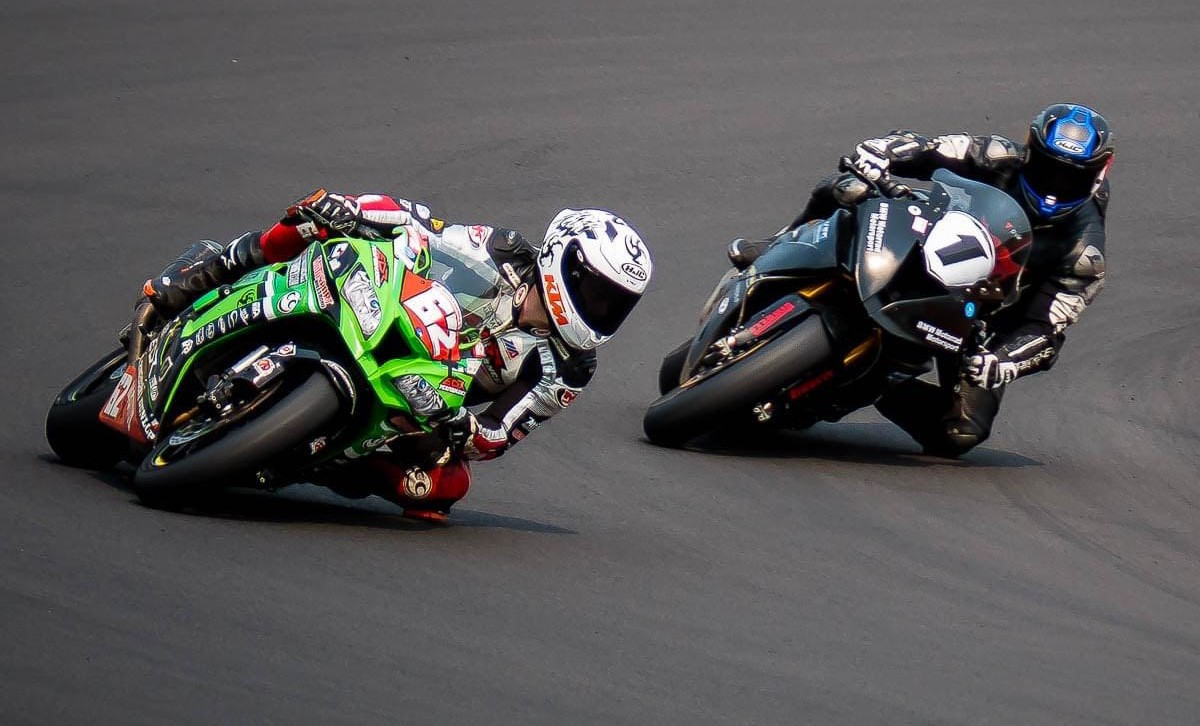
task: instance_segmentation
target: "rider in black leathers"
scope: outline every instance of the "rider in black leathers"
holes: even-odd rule
[[[1088,107],[1072,104],[1053,104],[1034,116],[1025,145],[1000,136],[957,134],[928,137],[909,131],[896,131],[884,137],[862,141],[845,163],[848,172],[827,178],[815,188],[807,206],[792,226],[829,216],[839,207],[852,207],[872,193],[867,181],[884,187],[898,185],[892,175],[928,180],[939,167],[1005,190],[1021,203],[1033,224],[1034,245],[1021,280],[1021,295],[1016,303],[996,313],[989,322],[990,337],[982,350],[969,351],[966,357],[938,356],[938,386],[913,378],[888,390],[875,404],[879,411],[915,438],[929,454],[956,458],[988,438],[1007,384],[1021,376],[1049,369],[1055,362],[1065,339],[1064,332],[1096,297],[1105,281],[1105,221],[1109,196],[1107,173],[1113,158],[1113,136],[1106,120]],[[730,245],[729,256],[734,265],[744,269],[770,245],[770,240],[736,240]]]

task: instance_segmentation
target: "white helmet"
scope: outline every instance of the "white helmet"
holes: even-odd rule
[[[608,340],[628,315],[645,290],[652,273],[650,254],[637,232],[622,219],[607,211],[592,209],[580,210],[564,209],[550,222],[538,261],[543,300],[557,333],[569,347],[579,350],[593,349]]]

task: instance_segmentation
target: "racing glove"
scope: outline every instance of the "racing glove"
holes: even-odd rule
[[[478,419],[467,409],[463,406],[441,425],[441,430],[455,458],[461,456],[471,443],[479,428]]]
[[[358,227],[362,217],[360,205],[354,198],[339,194],[327,192],[323,189],[319,189],[293,204],[287,211],[287,217],[300,218],[317,226],[344,235],[352,234]]]
[[[858,144],[851,156],[845,157],[841,166],[844,170],[849,171],[865,181],[885,187],[889,196],[895,196],[900,192],[908,191],[906,186],[890,181],[891,166],[898,162],[907,162],[913,160],[920,154],[935,148],[935,144],[932,140],[910,131],[895,131],[884,137],[865,140]]]
[[[1010,383],[1018,377],[1018,369],[1016,364],[1009,359],[1007,355],[985,351],[966,358],[964,366],[965,375],[968,382],[978,387],[989,389],[995,389]]]
[[[982,350],[965,358],[963,371],[966,380],[973,385],[994,390],[1010,383],[1019,377],[1052,367],[1058,352],[1054,342],[1048,335],[1019,335],[993,352]]]

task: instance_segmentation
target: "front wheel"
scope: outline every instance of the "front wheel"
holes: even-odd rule
[[[676,388],[652,403],[645,414],[643,425],[647,437],[656,444],[667,446],[680,446],[701,435],[720,428],[728,421],[744,413],[756,403],[770,396],[827,360],[833,352],[829,338],[820,317],[813,315],[753,353],[722,370],[689,386]]]
[[[54,453],[66,464],[93,469],[108,469],[118,463],[128,451],[128,440],[117,431],[101,423],[99,414],[123,373],[126,356],[124,349],[117,349],[92,365],[61,391],[52,404],[45,422],[46,439]]]
[[[658,382],[660,395],[663,395],[680,385],[680,376],[693,340],[689,339],[682,343],[666,355],[661,363]]]
[[[165,435],[142,461],[135,475],[134,489],[144,502],[154,505],[171,503],[201,490],[221,488],[242,482],[264,465],[316,437],[332,423],[339,414],[341,403],[333,384],[322,374],[314,373],[296,388],[274,400],[267,393],[267,400],[259,401],[243,420],[223,427],[219,421],[198,421],[187,424]]]

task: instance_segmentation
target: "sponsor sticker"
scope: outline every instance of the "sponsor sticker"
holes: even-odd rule
[[[428,473],[418,467],[414,467],[405,472],[402,482],[402,488],[405,495],[410,498],[415,499],[423,499],[429,496],[432,490],[432,481]]]
[[[290,291],[279,299],[278,308],[281,313],[290,313],[296,308],[300,300],[300,294],[296,291]]]
[[[476,248],[483,246],[488,238],[493,233],[493,227],[482,225],[471,225],[467,227],[468,237],[472,245]]]
[[[293,260],[288,264],[286,278],[288,287],[296,287],[303,284],[307,281],[307,272],[306,259],[302,256]]]
[[[313,279],[319,307],[323,310],[327,310],[334,305],[334,299],[330,289],[326,272],[324,258],[319,255],[314,257],[312,265],[313,271]]]
[[[376,286],[381,286],[387,282],[389,275],[389,264],[386,256],[381,250],[376,247],[372,247],[374,266],[375,282]]]
[[[550,311],[556,324],[561,326],[570,324],[570,320],[566,313],[565,307],[559,287],[558,283],[553,275],[548,274],[544,274],[545,290],[551,310]]]
[[[749,330],[752,335],[758,336],[770,329],[775,324],[789,313],[795,309],[795,305],[790,302],[786,302],[769,313],[760,320],[752,325]]]
[[[925,340],[941,348],[952,351],[958,351],[963,343],[963,338],[955,336],[944,330],[924,321],[918,321],[916,325],[917,329],[926,333]]]
[[[557,394],[557,398],[560,405],[565,408],[570,405],[577,396],[576,392],[562,387]]]
[[[868,219],[868,227],[866,243],[866,251],[872,253],[878,253],[882,251],[883,246],[884,234],[887,224],[890,205],[885,203],[880,205],[876,211],[871,213]]]
[[[444,379],[438,384],[438,389],[447,393],[461,396],[466,394],[466,385],[459,379],[451,376]]]

